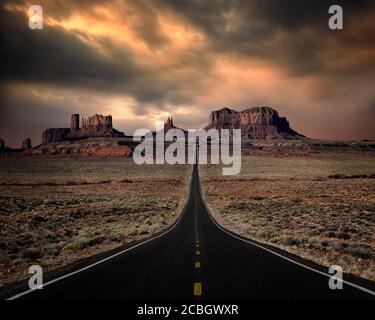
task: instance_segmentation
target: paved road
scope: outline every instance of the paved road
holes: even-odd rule
[[[328,277],[314,272],[284,259],[255,245],[244,242],[221,230],[209,216],[201,196],[197,168],[194,166],[189,199],[179,222],[173,229],[163,236],[108,260],[93,267],[46,286],[43,290],[37,290],[20,298],[25,299],[185,299],[311,299],[331,299],[374,298],[371,295],[345,284],[343,290],[330,290],[328,286]]]

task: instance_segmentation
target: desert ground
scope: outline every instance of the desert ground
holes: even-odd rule
[[[99,144],[80,145],[76,142],[56,143],[49,147],[57,150],[56,154],[34,156],[0,157],[0,286],[28,277],[28,267],[32,264],[39,264],[47,271],[73,263],[83,258],[118,247],[124,244],[145,238],[166,228],[175,221],[186,199],[191,171],[190,165],[146,165],[141,167],[135,164],[132,158],[108,156],[117,155],[118,142],[112,139]],[[344,271],[375,281],[374,230],[375,226],[375,155],[373,142],[348,143],[305,141],[273,141],[246,141],[243,146],[241,174],[234,176],[222,176],[222,167],[218,165],[200,165],[200,173],[205,197],[212,212],[217,220],[227,228],[249,238],[278,247],[326,266],[337,264],[343,267]],[[77,151],[68,149],[77,145]]]
[[[17,159],[0,158],[0,286],[28,277],[28,267],[32,264],[39,264],[46,270],[51,270],[74,262],[82,258],[120,246],[127,243],[144,238],[164,229],[175,221],[185,201],[191,172],[191,166],[146,165],[141,167],[135,164],[132,158],[81,158],[73,159],[37,157]]]
[[[271,153],[253,152],[254,148],[246,150],[242,159],[242,172],[237,176],[222,177],[221,167],[210,165],[200,165],[200,171],[203,188],[209,207],[217,220],[227,228],[246,237],[275,246],[325,266],[340,265],[345,272],[354,274],[375,281],[375,257],[374,253],[375,243],[374,233],[375,227],[375,152],[358,152],[348,153],[345,149],[338,152],[319,151],[280,152],[275,149]]]

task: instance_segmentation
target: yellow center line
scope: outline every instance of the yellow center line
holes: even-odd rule
[[[196,251],[196,255],[200,255],[200,251]]]
[[[194,296],[201,296],[202,294],[202,287],[201,283],[197,282],[198,283],[194,283]]]
[[[199,262],[195,262],[195,268],[197,268],[197,269],[201,267],[201,263]]]

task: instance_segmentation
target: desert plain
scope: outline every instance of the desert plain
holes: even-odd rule
[[[134,163],[132,158],[67,158],[27,157],[25,158],[0,158],[0,286],[28,277],[28,267],[33,264],[40,264],[46,272],[70,264],[83,258],[121,246],[144,238],[163,230],[174,222],[181,211],[186,199],[191,170],[190,166],[147,165],[140,167]]]
[[[146,238],[167,228],[177,219],[187,198],[191,169],[191,165],[136,165],[131,157],[111,157],[111,153],[103,157],[94,152],[80,156],[73,153],[32,156],[28,153],[15,157],[4,156],[0,158],[0,287],[29,277],[28,267],[33,264],[40,264],[46,272],[76,263],[80,260]],[[248,141],[243,144],[241,174],[232,176],[222,176],[222,165],[200,165],[199,169],[205,199],[212,214],[222,226],[245,237],[277,247],[327,267],[334,264],[342,267],[345,272],[375,281],[374,231],[375,227],[375,154],[372,143],[349,143],[297,141]],[[75,143],[63,142],[62,148]]]
[[[331,144],[328,151],[326,147],[312,148],[281,148],[284,143],[270,142],[264,144],[257,142],[243,150],[241,174],[234,176],[222,176],[220,165],[200,165],[200,173],[205,197],[211,212],[220,224],[230,230],[247,238],[277,247],[327,267],[334,265],[342,266],[344,272],[372,280],[375,280],[375,162],[375,155],[373,151],[360,151]]]

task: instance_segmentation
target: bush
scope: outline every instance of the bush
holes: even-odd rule
[[[335,235],[336,238],[341,239],[347,240],[351,238],[351,235],[347,233],[343,232],[336,232]]]
[[[344,251],[354,256],[364,259],[372,259],[373,256],[372,249],[371,247],[364,245],[359,244],[357,245],[350,245],[344,249]]]
[[[24,258],[30,259],[34,260],[39,258],[41,257],[41,253],[40,249],[32,247],[33,248],[28,248],[24,250],[23,250],[22,254]]]

